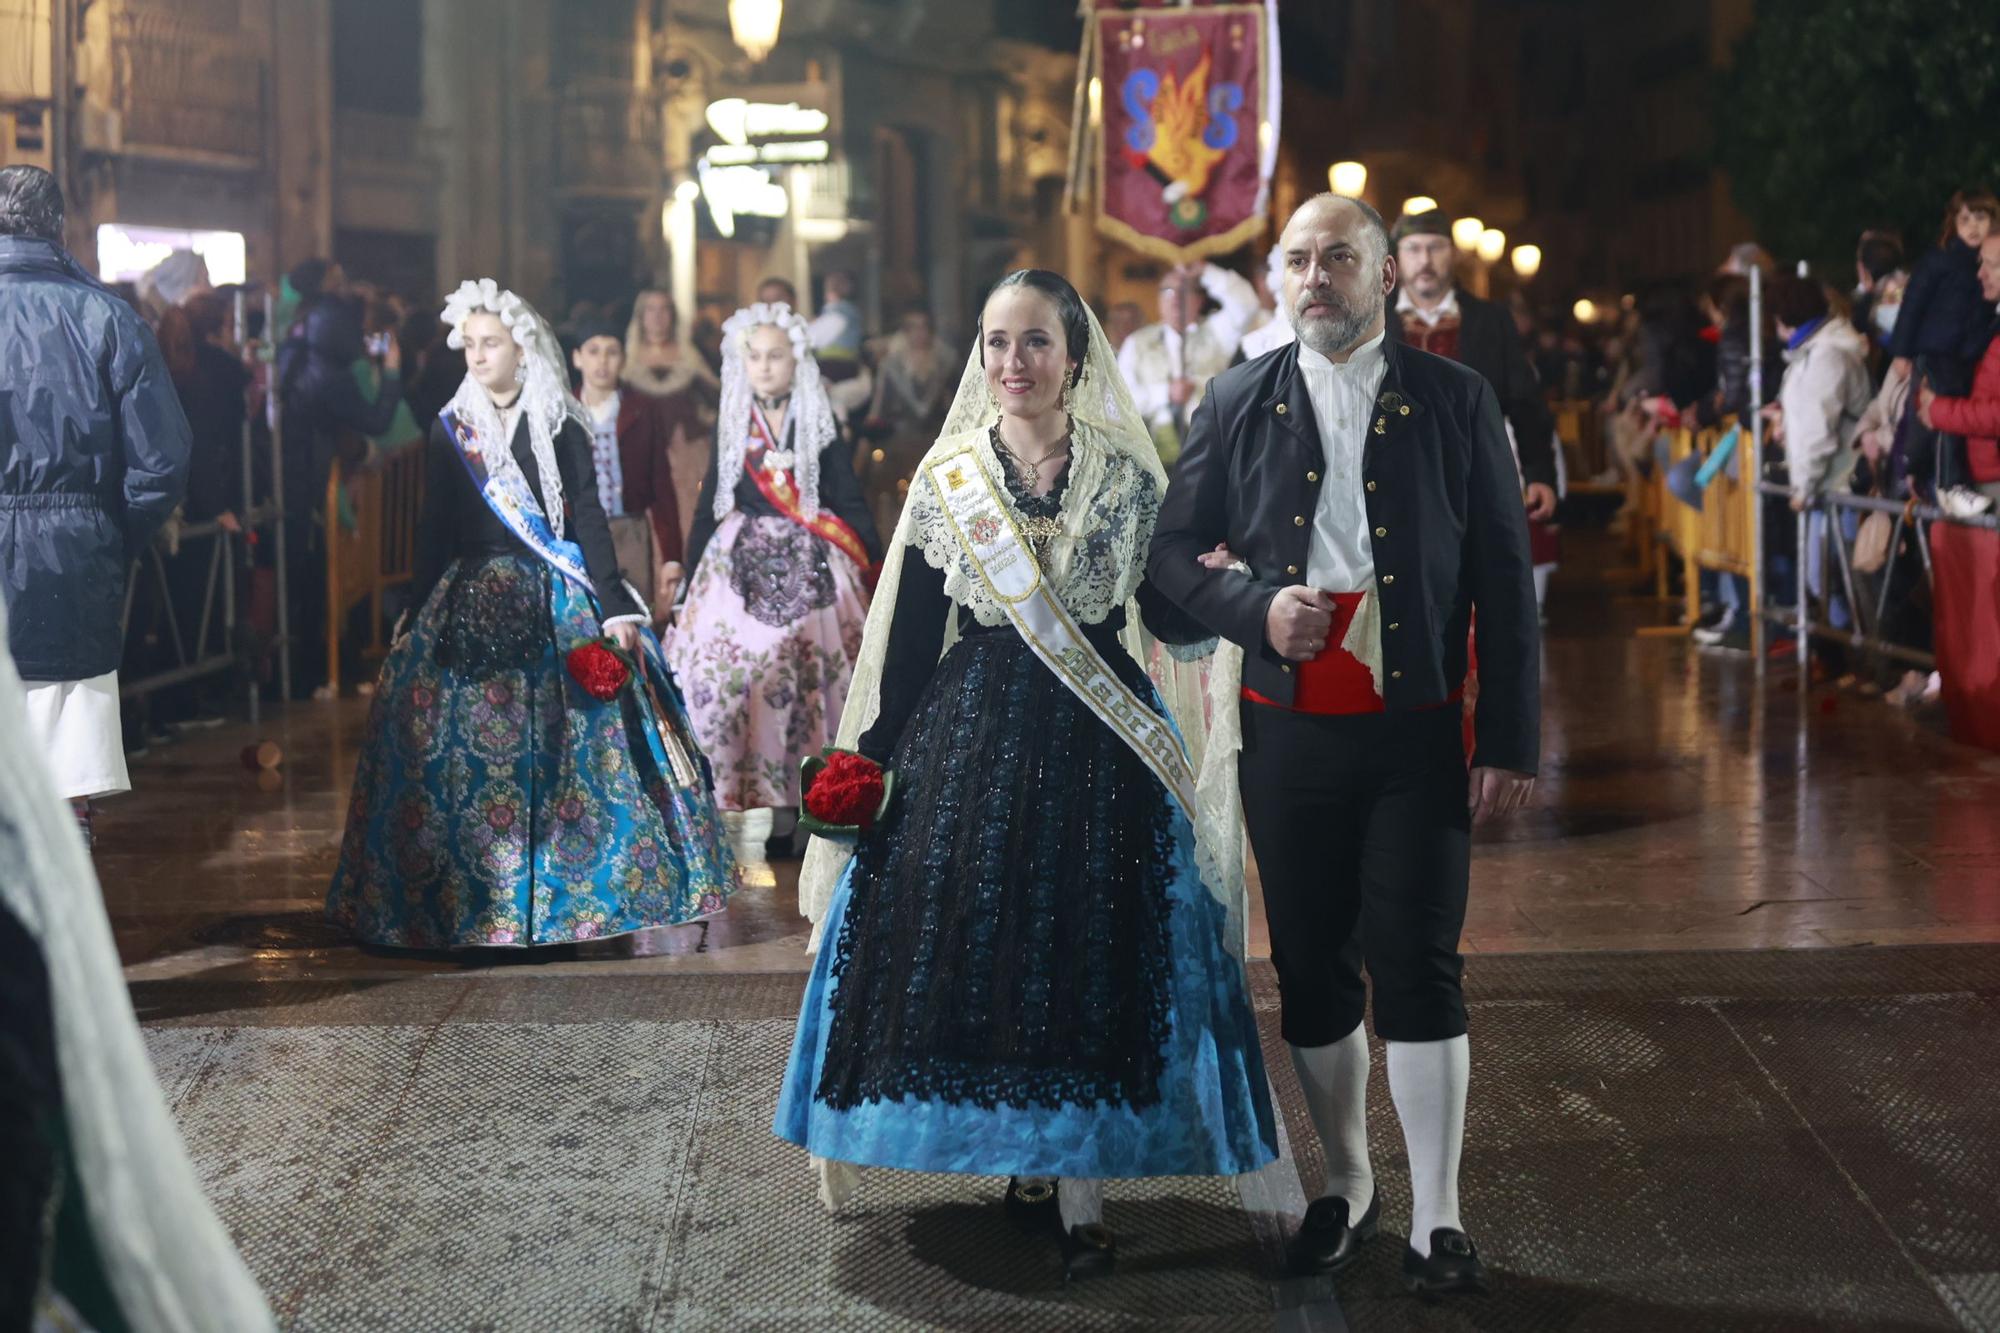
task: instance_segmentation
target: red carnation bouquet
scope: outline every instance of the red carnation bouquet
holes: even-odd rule
[[[634,670],[625,653],[608,637],[584,642],[568,652],[565,658],[566,669],[586,693],[601,701],[614,700],[633,678]]]
[[[861,754],[829,747],[820,756],[808,757],[801,765],[802,808],[798,822],[808,833],[837,841],[854,842],[885,815],[893,794],[894,774]]]

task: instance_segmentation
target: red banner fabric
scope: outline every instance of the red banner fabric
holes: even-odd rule
[[[1098,12],[1095,44],[1101,81],[1098,189],[1100,230],[1129,246],[1172,263],[1231,250],[1255,238],[1263,226],[1265,201],[1260,134],[1267,99],[1266,10],[1257,4],[1224,4],[1205,7]]]
[[[1939,522],[1931,527],[1934,574],[1934,648],[1951,735],[1960,742],[2000,751],[2000,533]]]

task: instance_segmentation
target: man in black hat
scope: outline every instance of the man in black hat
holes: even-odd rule
[[[620,567],[652,611],[662,614],[671,603],[683,574],[678,502],[667,454],[675,423],[666,414],[687,413],[689,429],[699,429],[690,396],[681,393],[662,399],[619,389],[625,349],[620,330],[602,317],[589,317],[576,324],[571,362],[582,378],[579,395],[593,426],[593,455],[601,502],[608,519]]]
[[[1455,252],[1449,218],[1440,210],[1400,217],[1392,232],[1400,278],[1390,330],[1392,338],[1456,361],[1478,372],[1494,389],[1505,421],[1512,427],[1524,483],[1525,504],[1528,517],[1540,523],[1554,517],[1557,502],[1553,418],[1506,307],[1458,291],[1453,270]]]

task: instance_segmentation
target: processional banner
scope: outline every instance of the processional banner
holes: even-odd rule
[[[1099,0],[1086,32],[1078,100],[1078,131],[1072,185],[1091,195],[1100,231],[1144,253],[1178,264],[1234,249],[1256,238],[1264,226],[1278,133],[1280,87],[1274,4],[1241,3],[1136,5],[1130,0]]]

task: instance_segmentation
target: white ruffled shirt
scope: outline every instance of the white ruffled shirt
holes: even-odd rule
[[[1380,334],[1354,351],[1345,363],[1336,363],[1302,343],[1298,347],[1298,362],[1313,408],[1325,462],[1313,523],[1306,573],[1309,586],[1328,592],[1371,591],[1376,576],[1362,481],[1362,465],[1369,425],[1386,371],[1385,334]]]

